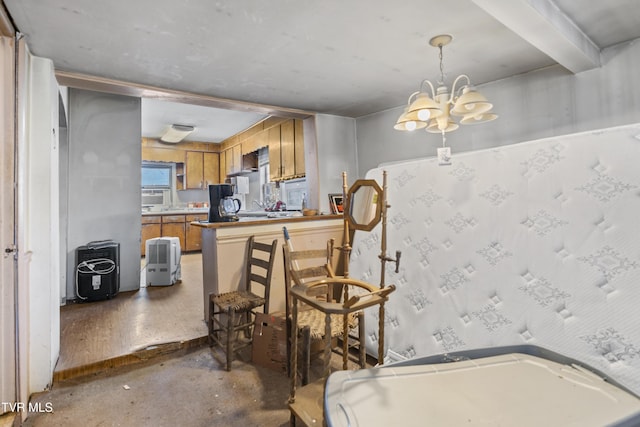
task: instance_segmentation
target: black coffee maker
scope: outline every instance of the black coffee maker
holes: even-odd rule
[[[208,220],[210,222],[225,222],[238,221],[239,219],[237,213],[240,209],[241,205],[239,200],[233,198],[233,185],[229,184],[215,184],[213,185],[209,185],[210,206]]]

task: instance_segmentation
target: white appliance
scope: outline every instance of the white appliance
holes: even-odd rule
[[[141,203],[143,207],[148,207],[148,208],[168,206],[171,205],[171,191],[168,189],[142,189],[141,194]]]
[[[229,178],[229,182],[233,185],[233,197],[239,200],[240,204],[240,210],[244,211],[250,209],[246,202],[246,195],[250,193],[249,182],[249,177],[245,176],[235,176]]]
[[[280,184],[282,195],[282,201],[285,202],[287,210],[299,210],[303,209],[303,200],[308,202],[307,198],[308,190],[306,179],[300,179],[287,181]]]
[[[181,252],[180,241],[178,237],[160,237],[147,240],[145,243],[146,257],[146,282],[148,286],[169,286],[174,284],[181,279]]]

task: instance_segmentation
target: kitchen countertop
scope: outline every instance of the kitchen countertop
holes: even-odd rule
[[[181,215],[202,214],[208,214],[209,210],[208,208],[190,208],[192,209],[186,208],[181,209],[172,209],[161,211],[142,211],[141,214],[143,216],[150,216],[173,215]]]
[[[191,225],[206,228],[215,228],[213,229],[230,227],[249,226],[267,224],[293,222],[311,221],[320,220],[325,220],[342,219],[343,215],[326,215],[304,216],[295,216],[275,217],[271,218],[263,216],[240,217],[240,221],[230,222],[218,222],[212,223],[195,221],[190,223]]]

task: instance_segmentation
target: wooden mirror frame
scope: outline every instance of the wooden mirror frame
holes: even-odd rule
[[[345,217],[348,222],[350,227],[356,230],[370,231],[381,221],[382,205],[384,200],[382,188],[379,185],[374,179],[359,179],[350,187],[346,195],[344,203],[345,203],[344,212]],[[353,196],[359,189],[364,187],[368,187],[372,188],[376,195],[377,200],[375,204],[376,206],[375,214],[370,222],[366,224],[361,224],[356,221],[352,214],[352,202]]]

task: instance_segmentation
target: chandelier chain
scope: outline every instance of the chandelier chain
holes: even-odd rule
[[[441,77],[439,83],[440,85],[444,85],[444,76],[443,57],[443,47],[441,44],[437,47],[439,47],[439,53],[440,71]]]

